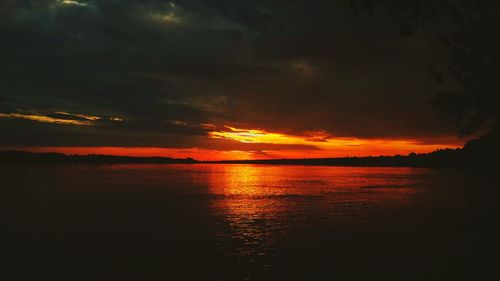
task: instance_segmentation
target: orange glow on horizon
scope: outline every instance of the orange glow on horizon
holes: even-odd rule
[[[241,129],[228,126],[224,126],[229,130],[221,131],[213,131],[209,133],[209,137],[216,139],[222,139],[231,140],[243,143],[252,143],[282,145],[302,145],[317,148],[308,151],[298,150],[293,150],[283,154],[281,150],[272,152],[282,155],[274,158],[310,158],[333,157],[360,156],[375,156],[384,155],[407,154],[412,152],[419,153],[429,152],[440,149],[453,148],[459,148],[463,144],[426,144],[415,140],[399,139],[366,139],[342,137],[333,137],[329,135],[324,131],[314,132],[309,135],[305,136],[290,135],[278,133],[267,132],[263,130],[249,129]]]
[[[184,148],[138,147],[114,147],[110,146],[92,147],[20,147],[2,148],[12,150],[22,150],[34,152],[53,152],[83,155],[93,154],[125,156],[151,157],[156,156],[178,158],[192,158],[203,161],[216,160],[288,159],[319,158],[378,156],[387,156],[399,154],[406,155],[412,152],[419,153],[426,153],[441,149],[449,148],[453,149],[461,147],[464,143],[449,143],[429,144],[420,142],[416,140],[381,139],[335,138],[322,131],[316,132],[303,136],[269,132],[258,129],[242,129],[226,126],[227,130],[209,132],[208,139],[198,147]],[[219,139],[235,143],[242,143],[246,146],[233,149],[232,147],[212,149],[210,144]],[[258,145],[261,149],[253,149],[253,145]],[[269,145],[268,149],[262,149],[263,145]]]
[[[209,136],[212,138],[226,139],[233,140],[245,143],[256,143],[279,144],[294,144],[292,145],[302,144],[308,145],[311,143],[302,137],[286,135],[284,134],[267,132],[262,130],[248,129],[240,129],[228,126],[224,126],[230,130],[228,131],[215,131],[209,132]],[[321,138],[325,135],[320,132],[316,132]]]
[[[15,147],[3,148],[0,150],[16,150],[33,152],[38,153],[47,153],[51,152],[58,153],[62,153],[70,155],[88,155],[92,154],[103,155],[126,156],[137,157],[157,157],[186,158],[193,158],[197,160],[204,161],[215,160],[213,161],[223,160],[255,159],[253,151],[243,151],[233,150],[225,151],[197,148],[170,148],[148,147],[119,147],[103,146],[101,147]]]

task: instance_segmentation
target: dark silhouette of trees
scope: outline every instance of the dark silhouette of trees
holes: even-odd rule
[[[190,164],[197,163],[196,159],[189,158],[181,159],[166,157],[136,157],[124,156],[102,155],[98,155],[94,154],[90,155],[68,155],[60,153],[35,153],[20,151],[0,151],[0,164],[9,164],[7,165],[16,164]]]
[[[19,151],[0,151],[0,165],[12,165],[19,164],[23,165],[32,164],[40,164],[44,165],[49,164],[196,164],[200,163],[211,164],[251,164],[284,165],[327,166],[377,167],[422,167],[443,168],[476,169],[493,168],[496,166],[491,166],[477,165],[477,160],[484,160],[482,159],[477,159],[476,147],[481,150],[485,148],[484,141],[490,141],[486,138],[470,142],[465,149],[452,149],[438,150],[430,153],[387,156],[350,157],[332,158],[277,159],[245,160],[199,161],[191,158],[181,159],[177,159],[166,157],[132,157],[105,155],[67,155],[59,153],[34,153]]]
[[[447,76],[453,78],[455,86],[451,87],[436,94],[433,103],[440,111],[453,118],[459,126],[461,135],[468,135],[475,132],[488,121],[493,122],[489,138],[498,138],[498,101],[497,96],[500,86],[496,67],[500,64],[500,41],[497,36],[500,25],[500,2],[483,0],[345,0],[357,13],[370,12],[376,9],[386,10],[399,26],[400,33],[404,36],[411,36],[420,30],[425,29],[435,32],[439,39],[447,45],[451,56],[451,64],[446,72],[430,68],[431,74],[441,84]]]

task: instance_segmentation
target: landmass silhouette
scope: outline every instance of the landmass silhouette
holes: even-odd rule
[[[34,164],[38,163],[43,164],[83,163],[90,164],[202,164],[247,164],[292,165],[341,166],[376,167],[425,167],[448,168],[492,169],[496,165],[492,165],[499,154],[497,133],[495,130],[481,138],[467,142],[463,148],[438,150],[428,153],[386,156],[326,158],[280,159],[238,160],[199,161],[192,158],[181,159],[166,157],[139,157],[104,155],[68,155],[60,153],[35,153],[23,151],[0,151],[0,164]]]
[[[7,163],[44,163],[48,164],[52,163],[56,164],[71,163],[105,164],[121,164],[119,163],[128,164],[153,164],[188,163],[195,163],[199,162],[191,158],[179,159],[167,157],[140,157],[124,156],[102,155],[90,154],[92,155],[68,155],[61,153],[35,153],[24,151],[0,151],[0,163],[6,164]]]

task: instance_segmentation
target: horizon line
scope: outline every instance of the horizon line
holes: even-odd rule
[[[47,154],[63,155],[67,157],[73,157],[77,156],[82,157],[90,157],[94,156],[107,157],[126,158],[147,159],[161,159],[184,160],[191,160],[200,163],[234,162],[251,161],[274,161],[285,160],[289,161],[298,160],[311,160],[334,159],[370,158],[395,157],[408,157],[413,155],[417,156],[426,155],[441,151],[453,151],[462,150],[463,146],[458,148],[450,148],[438,149],[433,151],[420,153],[412,152],[405,154],[379,155],[352,156],[332,157],[324,157],[302,158],[273,158],[251,159],[232,159],[210,160],[198,160],[192,157],[178,158],[167,156],[144,156],[124,155],[102,154],[93,153],[89,154],[80,154],[76,153],[72,154],[54,151],[40,152],[36,152],[25,150],[0,150],[0,153],[24,153],[36,155],[49,155]]]

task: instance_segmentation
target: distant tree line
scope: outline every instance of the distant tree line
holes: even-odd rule
[[[136,157],[122,156],[100,155],[68,155],[60,153],[35,153],[20,151],[4,151],[0,153],[0,163],[5,164],[26,163],[41,163],[45,164],[52,163],[56,164],[59,163],[79,163],[100,164],[98,163],[107,164],[119,163],[126,164],[139,164],[143,163],[156,164],[185,163],[196,163],[197,161],[191,158],[181,159],[166,157]]]
[[[281,165],[337,166],[370,167],[418,167],[441,168],[487,169],[493,169],[497,166],[490,164],[497,160],[493,154],[485,151],[482,153],[477,153],[478,147],[483,150],[486,145],[479,143],[489,139],[482,139],[468,143],[463,149],[445,149],[432,152],[419,154],[413,153],[406,155],[382,156],[354,157],[330,158],[280,159],[242,160],[200,161],[191,158],[179,159],[164,157],[136,157],[101,155],[67,155],[59,153],[35,153],[20,151],[0,151],[0,165],[53,164],[256,164]]]

